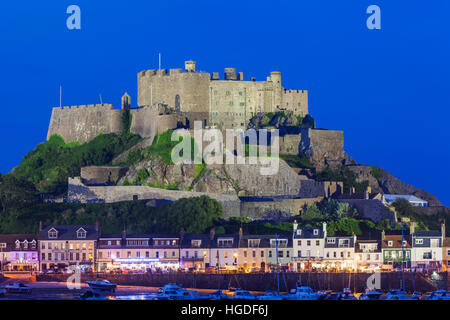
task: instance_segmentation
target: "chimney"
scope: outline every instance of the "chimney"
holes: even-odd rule
[[[441,234],[443,238],[444,240],[446,236],[446,233],[445,222],[442,222],[441,225]]]
[[[210,230],[210,240],[214,240],[215,234],[215,229],[213,226]]]
[[[383,241],[384,239],[385,241],[385,230],[382,230],[381,236]]]
[[[294,220],[293,224],[293,228],[294,234],[295,234],[298,228],[298,224],[296,220]]]
[[[323,222],[323,228],[324,238],[328,237],[327,236],[327,223],[325,222]]]
[[[244,77],[243,72],[238,72],[240,82],[241,81],[245,80],[244,79]]]
[[[368,186],[365,191],[365,199],[368,200],[370,196],[371,190],[371,188],[372,187]]]
[[[350,195],[356,194],[355,193],[355,188],[352,186],[350,189]]]
[[[43,224],[42,219],[39,223],[39,231],[42,231],[43,229]]]
[[[243,236],[243,229],[242,228],[243,227],[239,228],[239,240],[241,240]]]
[[[127,232],[125,227],[122,232],[122,240],[125,241],[127,237]]]
[[[417,224],[413,221],[411,221],[410,224],[410,235],[413,235],[415,232],[415,224]]]

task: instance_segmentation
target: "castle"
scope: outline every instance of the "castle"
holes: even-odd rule
[[[285,110],[301,116],[308,114],[308,94],[306,90],[286,90],[281,83],[281,73],[276,71],[272,72],[265,81],[257,81],[252,77],[249,81],[245,81],[242,71],[237,73],[235,68],[224,68],[224,79],[220,79],[219,73],[196,72],[196,61],[185,61],[185,69],[171,69],[147,70],[138,73],[138,107],[130,110],[132,115],[131,132],[138,134],[144,138],[151,137],[156,133],[182,126],[193,127],[194,121],[202,121],[203,127],[213,127],[221,129],[236,128],[245,129],[249,119],[259,112],[267,113]],[[62,136],[66,142],[73,141],[85,142],[90,140],[100,133],[118,133],[122,131],[121,115],[125,109],[130,108],[129,96],[125,95],[122,101],[122,109],[114,109],[112,104],[87,105],[53,108],[47,138],[54,134]]]

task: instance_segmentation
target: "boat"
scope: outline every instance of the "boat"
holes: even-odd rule
[[[316,293],[308,286],[298,286],[290,292],[293,292],[285,295],[285,299],[288,300],[318,300],[319,296],[320,295]]]
[[[284,300],[284,296],[277,292],[268,292],[264,294],[256,297],[257,300]]]
[[[24,284],[19,282],[15,282],[15,283],[7,285],[4,287],[8,293],[31,293],[32,291],[31,287],[27,286]]]
[[[237,289],[234,294],[233,299],[236,300],[254,300],[255,298],[250,292],[245,290]]]
[[[385,297],[384,300],[418,300],[417,298],[409,296],[407,296],[405,292],[401,290],[393,290],[389,292],[388,292]]]
[[[6,290],[2,289],[0,289],[0,297],[4,296],[6,292]]]
[[[158,293],[163,294],[161,293],[166,293],[166,291],[177,291],[181,289],[181,286],[180,286],[176,284],[167,284],[160,288],[158,289]]]
[[[199,294],[196,290],[188,290],[179,286],[175,284],[168,284],[158,290],[158,295],[153,300],[203,300],[210,299],[210,296],[207,295],[203,296]]]
[[[445,290],[439,290],[432,292],[429,297],[425,298],[425,300],[450,300],[450,292]]]
[[[102,292],[115,292],[117,285],[108,281],[109,280],[98,280],[96,281],[86,281],[86,282],[93,291]]]
[[[210,300],[231,300],[232,298],[232,297],[226,294],[221,290],[219,290],[214,292],[209,295]]]
[[[91,290],[89,290],[87,291],[81,295],[80,296],[80,300],[109,300],[109,299],[103,296],[99,293]]]
[[[381,298],[383,295],[382,293],[375,290],[370,289],[366,289],[365,293],[360,296],[359,295],[359,300],[381,300]]]
[[[340,294],[340,300],[358,300],[349,288],[344,288],[343,292],[341,293]]]

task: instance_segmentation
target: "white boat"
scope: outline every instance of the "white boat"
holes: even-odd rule
[[[349,288],[344,288],[343,292],[340,295],[340,300],[357,300],[357,299]]]
[[[234,294],[233,297],[234,300],[255,300],[255,298],[250,292],[245,290],[237,289]]]
[[[375,290],[366,290],[366,292],[359,297],[359,300],[381,300],[382,295],[383,295],[382,293]]]
[[[316,293],[308,286],[298,286],[290,292],[293,292],[285,295],[285,299],[288,300],[318,300],[319,296],[320,295]]]
[[[418,299],[410,296],[407,296],[405,292],[401,290],[392,290],[386,294],[386,296],[384,300],[416,300]]]
[[[15,283],[7,285],[4,287],[8,293],[31,293],[32,291],[31,287],[27,286],[22,283],[18,282],[15,282]]]
[[[231,300],[232,298],[232,297],[222,292],[224,291],[221,290],[217,290],[219,291],[214,292],[209,295],[210,300]]]
[[[96,281],[86,281],[86,282],[93,291],[104,292],[104,291],[111,292],[115,292],[117,285],[108,281],[109,280],[98,280]]]
[[[153,299],[158,300],[203,300],[210,299],[210,296],[207,295],[203,296],[199,294],[196,290],[188,290],[181,287],[175,284],[168,284],[158,290],[159,294]]]
[[[5,295],[6,291],[7,290],[1,289],[0,290],[0,297]]]
[[[426,300],[450,300],[450,292],[445,290],[439,290],[432,292],[430,296],[425,299]]]
[[[277,292],[268,292],[263,295],[257,296],[256,299],[259,300],[284,300],[284,296]]]
[[[94,291],[89,290],[84,293],[85,294],[80,295],[80,300],[109,300],[109,299],[103,296],[99,293]]]

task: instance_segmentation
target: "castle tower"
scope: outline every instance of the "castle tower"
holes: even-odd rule
[[[225,80],[237,80],[236,69],[237,68],[224,68]]]
[[[273,94],[272,111],[276,111],[276,109],[282,106],[282,95],[281,76],[281,72],[277,71],[272,71],[271,74],[270,78],[272,82],[273,88]]]
[[[122,96],[121,101],[121,109],[124,110],[129,110],[131,105],[130,101],[130,96],[126,93]]]
[[[185,61],[185,71],[188,72],[195,72],[196,61],[188,60],[189,61]]]

